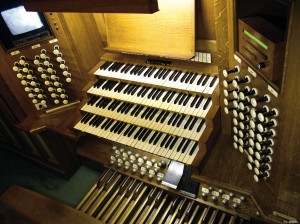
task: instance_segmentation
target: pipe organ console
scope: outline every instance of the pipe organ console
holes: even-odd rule
[[[299,176],[299,99],[299,30],[300,2],[287,0],[265,1],[254,0],[215,1],[204,1],[186,1],[180,15],[192,16],[191,20],[182,19],[176,28],[167,26],[163,30],[145,26],[151,16],[90,13],[43,13],[54,34],[42,41],[9,50],[1,49],[2,57],[0,61],[4,66],[1,77],[10,89],[14,89],[15,100],[24,111],[15,126],[32,134],[51,130],[71,142],[73,151],[63,155],[64,150],[54,150],[53,157],[57,164],[70,162],[68,158],[76,155],[81,162],[101,171],[100,177],[82,199],[73,211],[98,223],[231,223],[298,223],[300,219]],[[170,23],[169,12],[162,2],[160,10],[154,16],[160,16],[161,23]],[[159,40],[161,32],[178,37],[168,43]],[[55,147],[55,138],[48,138],[49,151]],[[208,60],[198,60],[202,52],[207,52]],[[201,22],[200,16],[212,18]],[[190,37],[197,39],[190,43]]]

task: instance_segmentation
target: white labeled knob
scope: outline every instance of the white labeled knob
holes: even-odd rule
[[[254,178],[255,182],[260,182],[258,181],[262,178],[268,178],[270,176],[268,171],[265,171],[265,172],[259,175],[256,175],[255,173]]]
[[[228,77],[229,74],[238,73],[240,72],[240,70],[239,66],[235,66],[233,69],[229,70],[223,70],[223,75],[224,77]]]
[[[58,49],[54,49],[53,52],[54,55],[59,55],[60,53]]]

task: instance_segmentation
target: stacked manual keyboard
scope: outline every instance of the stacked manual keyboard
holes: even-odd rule
[[[219,82],[217,75],[206,74],[156,66],[142,65],[112,61],[105,61],[94,74],[98,79],[87,91],[89,99],[81,109],[85,116],[76,124],[75,129],[115,142],[144,151],[192,165],[195,160],[199,162],[204,156],[208,148],[208,142],[216,127],[217,113],[219,109],[217,97],[212,97]]]

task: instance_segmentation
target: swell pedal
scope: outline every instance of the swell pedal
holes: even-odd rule
[[[184,169],[184,164],[176,161],[171,161],[169,165],[168,169],[165,175],[163,181],[162,179],[162,184],[171,188],[172,188],[176,189],[178,186],[182,177]]]

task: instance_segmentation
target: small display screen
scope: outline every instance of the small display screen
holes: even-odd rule
[[[25,6],[17,6],[19,7],[12,8],[1,12],[1,14],[4,20],[12,35],[17,35],[32,31],[40,28],[44,26],[37,12],[27,12],[24,7]]]

